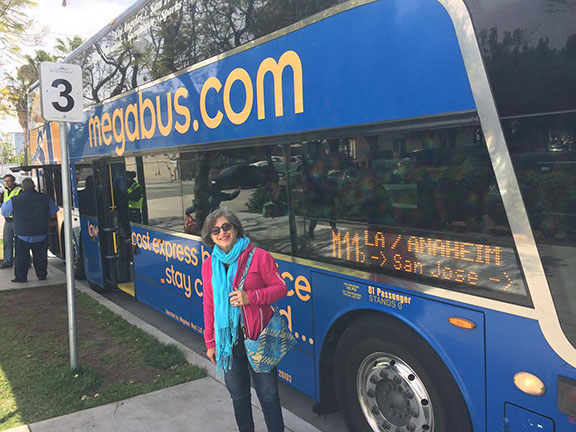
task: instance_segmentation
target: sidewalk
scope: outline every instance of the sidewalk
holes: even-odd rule
[[[12,283],[11,281],[14,277],[14,269],[12,268],[0,269],[0,291],[7,290],[27,288],[38,287],[66,283],[65,274],[59,270],[50,265],[50,261],[59,258],[49,258],[48,265],[48,272],[47,279],[41,282],[37,279],[33,268],[30,268],[28,274],[28,281],[24,283]]]
[[[147,332],[164,343],[174,344],[182,351],[189,362],[207,368],[209,377],[121,401],[12,429],[6,432],[59,432],[63,431],[124,432],[156,432],[160,431],[179,432],[221,432],[236,431],[232,405],[228,392],[222,382],[217,379],[215,366],[205,358],[90,289],[86,283],[76,281],[76,289],[87,294],[103,305],[129,322]],[[12,269],[0,269],[0,290],[17,289],[65,283],[65,274],[49,263],[48,278],[44,281],[35,280],[33,272],[29,273],[29,282],[20,284],[12,284],[13,273]],[[319,430],[283,408],[286,430],[294,432],[319,432]],[[256,432],[266,432],[263,415],[254,390],[252,392]],[[57,259],[52,257],[49,261]]]

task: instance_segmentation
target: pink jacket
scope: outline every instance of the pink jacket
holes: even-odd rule
[[[247,337],[251,339],[256,339],[262,330],[268,323],[273,313],[270,304],[286,296],[287,292],[287,287],[279,272],[273,257],[265,250],[258,248],[255,252],[245,281],[244,290],[247,292],[250,304],[242,307]],[[214,312],[211,257],[203,263],[202,270],[203,287],[204,331],[205,344],[207,348],[215,348],[214,323]],[[254,248],[252,244],[239,256],[238,270],[234,282],[234,287],[238,287],[250,251]]]

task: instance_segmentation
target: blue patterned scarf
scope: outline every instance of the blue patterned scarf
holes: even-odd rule
[[[230,370],[232,363],[232,350],[237,341],[238,329],[240,318],[241,308],[230,306],[229,294],[233,289],[233,283],[237,272],[239,255],[246,249],[250,243],[249,239],[245,237],[240,237],[236,242],[230,252],[227,254],[215,244],[212,255],[212,281],[215,323],[214,321],[217,368],[218,373],[225,371]],[[224,268],[226,263],[229,269]]]

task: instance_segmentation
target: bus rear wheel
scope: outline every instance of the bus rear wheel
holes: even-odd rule
[[[428,432],[473,432],[466,405],[452,376],[438,355],[419,335],[398,321],[376,317],[355,321],[343,334],[337,346],[334,373],[337,400],[350,431],[361,432],[375,431]]]

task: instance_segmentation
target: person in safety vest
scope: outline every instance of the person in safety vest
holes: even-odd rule
[[[143,197],[142,188],[140,184],[135,180],[136,172],[132,171],[127,171],[128,186],[127,191],[128,198],[129,216],[129,221],[137,223],[142,223],[142,215]]]
[[[30,263],[30,251],[32,251],[35,274],[39,280],[45,280],[47,276],[47,241],[50,218],[56,215],[59,209],[52,199],[45,194],[36,191],[34,181],[26,177],[22,182],[22,192],[1,205],[1,212],[4,217],[13,216],[13,221],[15,237],[15,258],[14,273],[15,277],[11,282],[27,282],[27,276]]]
[[[5,218],[5,222],[3,230],[3,246],[4,260],[0,268],[9,268],[13,266],[14,235],[13,222],[12,216]],[[15,181],[15,177],[11,174],[7,174],[3,177],[5,188],[1,196],[0,205],[7,202],[12,198],[18,195],[22,189]]]

